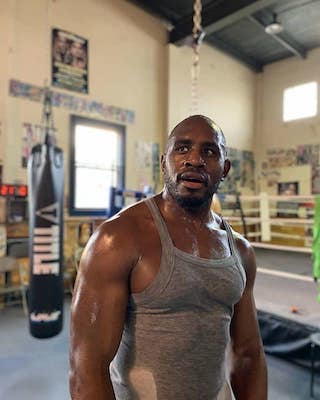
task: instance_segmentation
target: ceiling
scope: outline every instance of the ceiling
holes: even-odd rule
[[[202,26],[205,33],[204,42],[223,51],[241,61],[255,71],[262,71],[265,65],[293,56],[303,58],[307,58],[309,50],[320,46],[320,0],[202,0]],[[178,45],[189,44],[193,25],[193,0],[128,0],[153,15],[158,17],[165,22],[168,29],[168,42]],[[278,15],[277,19],[283,27],[283,31],[275,35],[271,35],[265,32],[265,27],[273,21],[274,14]]]

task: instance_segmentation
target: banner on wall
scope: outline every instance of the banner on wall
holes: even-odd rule
[[[262,170],[261,177],[266,180],[268,187],[276,187],[279,181],[280,175],[280,169],[284,167],[292,167],[306,165],[310,165],[312,173],[311,182],[311,194],[320,194],[320,144],[302,144],[294,148],[285,149],[283,148],[272,148],[266,150],[267,159],[261,163],[261,168]],[[279,186],[278,188],[278,194],[279,192]]]
[[[52,91],[52,104],[54,107],[63,108],[74,113],[79,113],[89,116],[102,118],[108,120],[113,120],[122,123],[134,123],[135,119],[135,115],[134,111],[102,103],[97,101],[84,99],[85,98],[76,97],[72,95],[55,91]],[[9,81],[9,94],[14,97],[18,97],[37,102],[42,102],[43,94],[43,87],[36,86],[31,84],[12,79]]]
[[[69,32],[55,28],[52,31],[52,86],[83,93],[88,93],[88,40]]]

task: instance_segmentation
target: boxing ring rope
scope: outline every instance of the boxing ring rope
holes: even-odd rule
[[[263,192],[258,195],[244,195],[240,196],[240,201],[242,205],[244,216],[244,220],[248,231],[246,236],[251,242],[254,247],[267,248],[279,250],[287,250],[307,253],[311,253],[312,239],[312,232],[314,221],[314,212],[315,196],[289,195],[291,196],[279,195],[270,195]],[[236,195],[225,195],[220,198],[224,217],[233,225],[235,230],[242,230],[242,221],[239,210],[235,207],[236,203]],[[298,240],[299,245],[291,243]]]

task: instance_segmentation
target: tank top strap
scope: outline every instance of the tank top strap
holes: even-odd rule
[[[146,199],[146,203],[153,217],[156,227],[158,231],[163,249],[172,249],[173,247],[173,243],[171,238],[167,227],[158,207],[156,203],[152,197]]]
[[[227,236],[230,248],[231,254],[238,257],[239,255],[237,247],[235,241],[232,231],[231,227],[227,221],[222,217],[221,216],[222,222],[222,224],[227,234]]]
[[[238,248],[230,225],[223,217],[221,217],[222,221],[222,223],[226,231],[230,248],[231,253],[235,258],[237,260],[236,265],[239,271],[243,281],[245,287],[246,281],[246,274],[243,266],[242,263]]]

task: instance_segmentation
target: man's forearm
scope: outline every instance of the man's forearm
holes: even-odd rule
[[[237,400],[267,400],[267,370],[264,353],[262,351],[252,357],[248,356],[239,357],[233,360],[233,367],[231,373],[231,383],[236,399]]]
[[[99,400],[116,400],[113,389],[109,374],[102,378],[98,370],[94,376],[88,374],[70,373],[70,392],[72,400],[86,400],[90,399]]]

